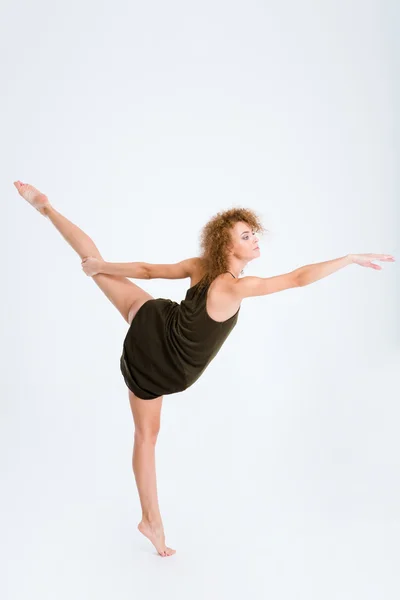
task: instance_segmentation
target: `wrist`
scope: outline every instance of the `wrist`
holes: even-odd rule
[[[111,274],[110,272],[109,263],[103,260],[100,260],[99,269],[99,273],[107,274]]]
[[[349,255],[346,255],[346,260],[348,264],[352,264],[353,262],[353,256],[355,255],[351,254],[347,254]]]

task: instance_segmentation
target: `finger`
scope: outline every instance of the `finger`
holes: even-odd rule
[[[374,259],[383,260],[391,259],[395,258],[391,255],[383,254],[371,254],[368,256]]]

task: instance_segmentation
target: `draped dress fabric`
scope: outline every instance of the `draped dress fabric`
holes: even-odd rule
[[[222,322],[215,321],[207,314],[206,307],[208,285],[199,290],[199,282],[187,290],[185,299],[178,303],[169,299],[160,298],[147,300],[140,308],[134,317],[124,340],[120,366],[127,387],[141,399],[149,400],[164,395],[180,392],[188,388],[197,380],[217,354],[228,336],[236,324],[240,309],[230,318]]]

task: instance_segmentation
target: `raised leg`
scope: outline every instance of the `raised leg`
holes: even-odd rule
[[[166,546],[163,525],[158,502],[155,459],[155,448],[160,426],[160,416],[163,397],[161,396],[152,400],[144,400],[139,398],[129,390],[129,397],[135,428],[132,464],[142,509],[142,519],[138,526],[139,531],[151,541],[161,556],[173,555],[176,551]]]
[[[78,254],[82,259],[90,256],[102,258],[98,249],[91,238],[78,227],[57,211],[49,202],[47,197],[31,185],[15,182],[14,184],[20,194],[42,214],[50,220],[68,243]],[[126,278],[117,276],[99,274],[91,277],[98,286],[119,311],[125,320],[130,324],[133,317],[142,304],[153,297],[144,290]]]
[[[98,286],[119,311],[123,317],[129,324],[140,305],[152,297],[151,295],[125,277],[101,274],[97,274],[92,278]],[[44,208],[44,212],[65,239],[79,255],[82,259],[90,256],[102,258],[98,249],[90,237],[51,206]]]

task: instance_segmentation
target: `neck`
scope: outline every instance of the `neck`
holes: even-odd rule
[[[232,261],[231,259],[228,265],[228,271],[229,271],[237,278],[239,278],[241,272],[244,268],[246,266],[247,262],[241,261],[237,259],[233,259]]]

